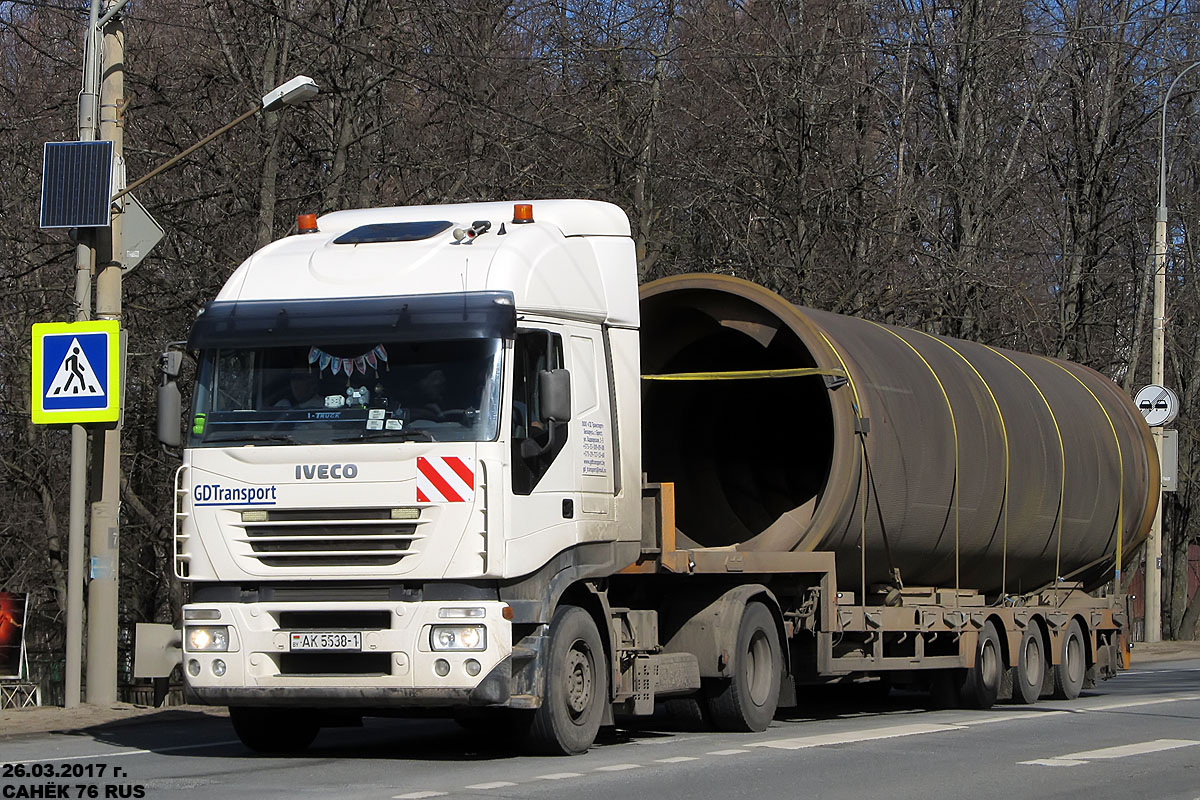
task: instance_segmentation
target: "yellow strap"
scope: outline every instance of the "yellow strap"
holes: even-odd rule
[[[708,372],[677,373],[642,375],[642,380],[667,381],[701,381],[787,378],[819,375],[824,376],[849,377],[845,370],[814,368],[792,368],[788,369],[778,369]]]
[[[920,331],[914,331],[948,348],[964,362],[978,378],[988,393],[996,410],[1004,441],[1004,488],[1002,512],[1003,516],[1002,571],[1002,595],[1007,592],[1006,574],[1007,570],[1007,526],[1009,515],[1010,451],[1006,422],[1003,413],[995,396],[989,385],[972,362],[968,359],[957,349],[944,340],[930,334]]]
[[[1047,358],[1046,360],[1061,369],[1077,381],[1093,398],[1097,403],[1108,422],[1117,447],[1119,474],[1119,490],[1117,516],[1117,535],[1115,571],[1116,589],[1119,593],[1122,564],[1123,546],[1123,523],[1124,479],[1123,455],[1120,440],[1113,421],[1105,406],[1086,384],[1076,375],[1057,362]]]
[[[924,363],[940,389],[947,406],[950,417],[954,439],[954,488],[953,493],[955,537],[955,605],[958,606],[960,591],[960,520],[959,497],[959,443],[957,427],[954,411],[945,387],[933,367],[913,345],[891,329],[875,322],[870,323],[890,334],[909,348]]]
[[[1065,448],[1057,418],[1051,405],[1040,388],[1027,372],[997,349],[986,345],[982,345],[998,355],[1009,363],[1021,373],[1031,384],[1043,401],[1054,424],[1059,444],[1061,472],[1060,479],[1060,491],[1057,518],[1057,541],[1055,575],[1053,585],[1057,587],[1061,563],[1061,553],[1064,507],[1065,501]]]

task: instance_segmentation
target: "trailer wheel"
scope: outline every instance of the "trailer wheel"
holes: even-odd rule
[[[302,751],[310,745],[319,732],[320,726],[311,710],[278,708],[231,707],[229,711],[234,730],[243,744],[252,750],[263,753],[293,753]]]
[[[998,632],[993,622],[988,621],[980,632],[976,652],[974,666],[966,670],[961,690],[962,703],[967,707],[981,710],[990,708],[997,700],[1004,667]]]
[[[774,619],[766,606],[758,602],[751,602],[746,605],[740,620],[732,679],[723,682],[708,698],[709,715],[714,727],[719,730],[753,732],[764,731],[774,716],[778,703],[782,670],[781,648]]]
[[[1032,705],[1040,698],[1045,678],[1046,662],[1040,625],[1036,622],[1031,622],[1025,629],[1018,649],[1016,663],[1012,668],[1013,690],[1013,703]]]
[[[1082,689],[1086,670],[1086,650],[1082,630],[1077,620],[1072,620],[1068,625],[1060,643],[1060,663],[1053,668],[1053,698],[1072,700],[1078,697]]]
[[[593,743],[600,727],[604,705],[608,701],[607,662],[598,630],[591,616],[580,607],[565,605],[555,612],[550,628],[545,690],[541,706],[534,712],[528,735],[528,743],[535,752],[554,755],[571,755],[585,752]]]

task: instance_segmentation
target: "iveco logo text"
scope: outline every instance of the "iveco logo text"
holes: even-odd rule
[[[277,500],[277,486],[255,487],[226,487],[219,484],[200,484],[193,487],[193,498],[196,505],[274,505]]]
[[[358,474],[358,468],[356,464],[349,463],[347,464],[330,464],[296,465],[295,470],[295,479],[300,480],[305,479],[309,480],[316,479],[355,479]]]

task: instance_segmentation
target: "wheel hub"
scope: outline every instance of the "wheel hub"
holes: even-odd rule
[[[573,716],[577,717],[583,714],[591,705],[593,689],[593,668],[590,655],[587,651],[581,648],[580,642],[571,648],[567,656],[567,680],[566,684],[567,704]]]

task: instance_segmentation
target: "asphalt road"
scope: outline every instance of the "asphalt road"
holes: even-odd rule
[[[589,754],[572,758],[532,758],[447,721],[368,720],[364,728],[326,729],[307,753],[289,758],[254,755],[238,743],[227,720],[199,714],[84,733],[18,736],[0,740],[0,798],[44,797],[253,798],[425,799],[438,797],[589,798],[884,798],[1119,798],[1200,800],[1200,660],[1153,664],[1103,684],[1072,703],[1045,700],[1031,708],[1003,704],[989,711],[923,711],[918,695],[895,697],[874,705],[827,696],[807,714],[783,715],[762,735],[673,732],[665,720],[609,733]]]

